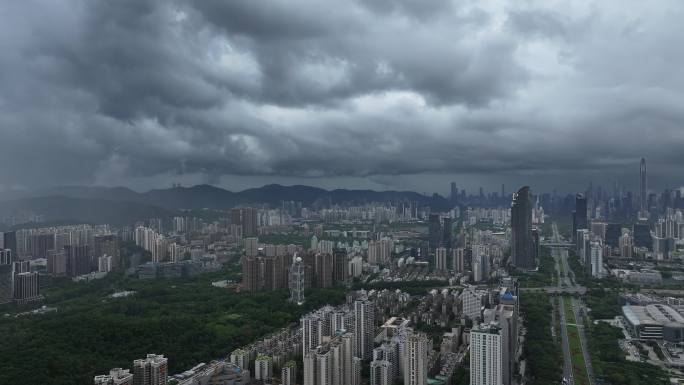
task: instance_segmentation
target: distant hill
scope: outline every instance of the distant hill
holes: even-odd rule
[[[382,191],[337,189],[332,191],[304,185],[285,186],[273,184],[236,192],[208,185],[199,185],[191,187],[176,187],[165,189],[157,189],[141,193],[122,187],[87,187],[73,186],[53,188],[28,194],[22,199],[0,202],[0,207],[20,206],[27,210],[32,207],[50,214],[43,214],[50,218],[69,214],[69,208],[75,209],[79,218],[89,217],[98,218],[97,214],[91,215],[85,209],[92,209],[92,213],[106,214],[110,217],[116,217],[115,209],[123,210],[117,217],[131,217],[138,215],[130,210],[142,213],[162,213],[185,209],[226,209],[241,205],[258,204],[268,204],[277,208],[283,201],[299,201],[306,207],[316,203],[323,204],[363,204],[373,202],[417,202],[421,205],[430,205],[433,209],[442,210],[448,209],[450,205],[446,199],[438,195],[429,196],[407,191]],[[127,204],[114,206],[114,202]],[[58,219],[77,219],[68,217],[62,217]],[[62,207],[54,207],[46,202]]]
[[[27,214],[44,216],[45,222],[105,223],[117,225],[130,224],[136,220],[154,217],[167,217],[175,215],[177,211],[135,202],[120,201],[104,199],[90,199],[59,196],[28,198],[0,202],[0,218],[9,217],[21,217]]]

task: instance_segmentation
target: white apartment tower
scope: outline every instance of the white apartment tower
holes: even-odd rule
[[[508,352],[503,343],[504,337],[497,323],[492,323],[488,324],[481,324],[471,330],[470,339],[470,385],[507,385],[504,381],[505,368],[503,364],[508,362]]]
[[[409,335],[405,342],[404,352],[405,356],[404,358],[405,364],[404,385],[427,385],[428,369],[428,337],[423,333],[414,333]]]

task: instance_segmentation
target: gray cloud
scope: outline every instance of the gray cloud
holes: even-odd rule
[[[675,49],[682,32],[678,18],[684,6],[674,0],[656,9],[634,1],[582,2],[571,5],[546,1],[506,2],[392,0],[340,2],[304,0],[262,2],[248,1],[80,1],[70,2],[29,1],[0,3],[0,188],[79,183],[150,187],[174,181],[246,185],[274,180],[333,186],[337,181],[361,186],[421,189],[452,177],[487,183],[535,178],[538,185],[582,183],[591,178],[628,179],[638,158],[645,155],[662,182],[683,184],[676,166],[684,162],[683,98],[683,51]]]

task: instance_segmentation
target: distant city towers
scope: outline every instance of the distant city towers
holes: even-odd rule
[[[645,158],[642,158],[640,164],[640,210],[641,216],[648,211],[647,196],[647,184],[646,163]]]

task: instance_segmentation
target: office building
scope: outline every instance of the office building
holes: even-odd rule
[[[575,236],[578,230],[583,229],[587,229],[588,227],[587,205],[587,201],[586,197],[582,194],[577,194],[575,198],[575,210],[573,213],[573,236]]]
[[[404,385],[427,385],[428,371],[428,337],[423,333],[417,332],[409,335],[404,343],[404,357],[403,359],[405,363]]]
[[[443,232],[441,242],[441,246],[448,249],[452,248],[452,240],[453,236],[452,229],[452,218],[446,216],[443,220],[443,227],[442,225]]]
[[[148,354],[146,358],[133,360],[133,374],[134,378],[133,383],[135,385],[167,385],[168,381],[168,359],[162,355]]]
[[[6,232],[0,233],[0,249],[7,249],[11,250],[12,255],[16,257],[17,255],[17,239],[15,230],[10,232]]]
[[[439,214],[430,214],[428,222],[428,235],[429,249],[432,250],[440,246],[441,242],[442,232]]]
[[[504,336],[502,336],[502,329],[497,323],[483,323],[471,329],[470,338],[470,385],[509,385],[510,381],[504,381],[506,370],[505,366],[508,361],[508,351],[504,345]]]
[[[115,368],[110,371],[109,375],[99,375],[94,377],[94,385],[134,385],[133,378],[133,374],[129,370],[125,370],[121,368]]]
[[[622,229],[620,224],[616,223],[610,223],[606,225],[605,232],[605,244],[613,248],[619,248],[620,238],[622,234]]]
[[[640,222],[633,225],[633,232],[634,246],[640,248],[645,248],[651,251],[653,243],[649,224],[645,222]]]
[[[532,235],[532,201],[529,187],[526,186],[521,188],[518,192],[514,194],[511,209],[511,260],[513,265],[519,268],[526,269],[534,269],[535,265]]]

